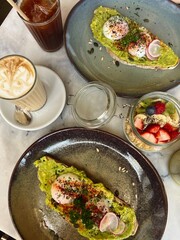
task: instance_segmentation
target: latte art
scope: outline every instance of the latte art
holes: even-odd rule
[[[35,71],[33,68],[26,59],[19,57],[12,56],[12,57],[2,59],[0,62],[0,96],[3,98],[8,98],[8,99],[12,98],[16,98],[22,96],[28,92],[30,90],[34,83],[35,75]]]
[[[10,55],[0,59],[0,98],[11,102],[17,106],[28,111],[34,111],[38,110],[43,107],[46,102],[47,98],[45,88],[40,80],[37,75],[36,69],[34,65],[31,61],[24,57],[19,55]]]

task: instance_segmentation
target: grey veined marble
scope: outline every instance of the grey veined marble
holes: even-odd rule
[[[0,188],[1,192],[0,197],[0,229],[18,240],[21,239],[14,225],[8,209],[8,189],[12,172],[23,153],[36,141],[45,135],[57,130],[78,126],[73,118],[71,108],[74,96],[79,89],[88,82],[77,72],[67,56],[64,45],[59,51],[53,53],[49,53],[42,51],[23,23],[13,9],[0,27],[0,57],[10,54],[20,54],[29,58],[36,65],[41,65],[50,68],[59,75],[65,85],[67,97],[64,109],[57,119],[48,126],[36,131],[25,131],[19,130],[11,126],[0,116]],[[162,151],[154,153],[144,153],[145,157],[148,158],[152,165],[158,172],[166,192],[168,205],[167,223],[161,240],[178,240],[180,236],[180,186],[175,183],[169,174],[168,164],[172,154],[180,148],[180,142],[176,142],[174,145]],[[101,129],[124,139],[123,128],[123,122],[128,110],[124,105],[132,104],[133,98],[124,98],[118,97],[117,102],[118,106],[115,115],[109,123],[101,128]],[[158,205],[159,209],[163,208],[163,201],[158,201],[157,197],[159,193],[158,187],[154,193],[148,191],[148,188],[156,185],[156,182],[152,182],[152,186],[149,185],[148,182],[144,181],[144,190],[146,194],[146,200],[157,199],[153,204]],[[63,24],[72,8],[78,1],[76,0],[61,0]],[[166,217],[163,212],[158,211],[153,213],[156,219],[157,231],[159,226],[164,223]],[[167,91],[180,100],[180,86],[178,85],[171,90]],[[156,0],[155,3],[159,3],[163,7],[167,5],[167,0]],[[130,8],[131,4],[136,4],[138,8],[142,1],[128,1]],[[153,218],[147,218],[143,226],[152,224]],[[27,162],[22,160],[21,164],[22,170],[26,166]],[[32,173],[32,177],[27,180],[34,183],[34,176]],[[147,236],[146,232],[142,232],[143,236]],[[173,25],[168,27],[173,31]],[[142,219],[144,212],[140,211]],[[151,234],[158,234],[154,230]],[[136,207],[136,202],[134,199],[133,203]],[[31,154],[31,151],[27,151],[27,154]],[[36,209],[32,208],[36,215]],[[79,150],[74,152],[75,156]],[[68,237],[64,239],[70,239],[70,235]],[[166,22],[166,19],[161,20]],[[56,152],[56,149],[51,149]],[[33,229],[28,230],[33,232]],[[137,240],[144,240],[145,238]],[[167,25],[169,24],[167,20]]]

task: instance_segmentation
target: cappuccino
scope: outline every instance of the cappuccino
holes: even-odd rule
[[[42,83],[38,78],[37,74],[36,69],[32,62],[26,58],[22,56],[18,55],[10,55],[0,59],[0,98],[13,102],[16,105],[20,107],[29,111],[35,111],[41,108],[45,104],[46,100],[46,93],[44,87]]]

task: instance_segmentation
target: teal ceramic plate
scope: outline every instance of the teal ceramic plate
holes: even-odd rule
[[[150,30],[165,42],[171,45],[176,54],[180,57],[180,50],[179,46],[180,32],[179,22],[180,16],[180,7],[167,0],[139,0],[135,1],[129,0],[80,0],[71,11],[66,21],[65,28],[65,45],[68,56],[72,63],[82,76],[89,81],[102,81],[112,86],[118,95],[124,97],[129,96],[134,97],[138,97],[153,91],[164,91],[176,86],[180,83],[180,65],[172,70],[159,71],[142,69],[122,64],[117,66],[107,52],[103,46],[101,51],[100,49],[100,45],[93,44],[95,41],[90,29],[90,23],[93,16],[93,12],[99,5],[115,8],[122,14],[127,16],[141,24]]]
[[[69,224],[55,212],[48,208],[45,204],[45,195],[39,190],[39,182],[37,176],[37,170],[33,164],[35,160],[46,154],[50,155],[69,166],[73,165],[80,170],[84,170],[89,178],[96,182],[101,182],[115,194],[130,204],[136,211],[139,227],[136,235],[130,239],[135,240],[160,240],[163,234],[166,225],[167,217],[167,199],[164,187],[160,177],[153,166],[147,158],[128,143],[121,139],[111,134],[98,130],[87,130],[83,128],[70,128],[57,131],[49,134],[41,138],[31,145],[20,158],[13,172],[10,183],[9,190],[9,206],[12,218],[15,225],[22,238],[26,240],[85,240],[77,233],[76,229]]]

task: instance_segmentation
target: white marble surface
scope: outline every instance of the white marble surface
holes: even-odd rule
[[[47,53],[42,51],[17,15],[13,9],[0,27],[0,58],[8,54],[21,54],[29,58],[37,65],[43,65],[50,68],[59,74],[65,85],[68,98],[68,103],[71,103],[71,99],[78,89],[87,83],[75,70],[67,57],[64,47],[55,53]],[[63,112],[55,122],[49,126],[43,129],[37,131],[29,132],[18,130],[10,126],[0,117],[0,183],[0,229],[17,239],[21,239],[14,227],[8,209],[8,186],[13,169],[17,161],[24,151],[35,141],[42,136],[57,129],[76,126],[76,124],[71,114],[71,105],[67,104]],[[168,219],[165,231],[162,240],[176,240],[180,239],[180,186],[173,182],[168,173],[168,162],[173,152],[174,152],[180,148],[180,142],[178,142],[168,149],[160,152],[147,154],[146,155],[150,160],[158,171],[163,181],[167,193],[169,209],[168,214]],[[124,138],[122,127],[123,120],[117,116],[121,113],[125,114],[126,109],[123,109],[123,104],[132,102],[131,99],[118,98],[118,109],[116,114],[108,125],[106,125],[103,129]],[[61,0],[63,20],[64,22],[70,10],[77,0]],[[180,100],[180,85],[175,88],[168,91]]]

